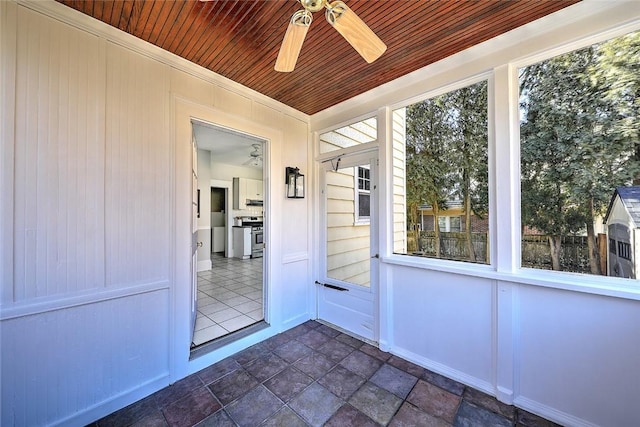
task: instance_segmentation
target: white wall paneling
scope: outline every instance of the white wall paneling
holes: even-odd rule
[[[104,110],[105,74],[104,42],[92,35],[78,34],[72,27],[61,25],[52,19],[18,8],[17,19],[16,109],[15,132],[14,165],[15,180],[14,263],[14,301],[23,301],[103,287],[105,283],[104,176],[105,169]]]
[[[3,351],[0,367],[2,371],[2,405],[1,424],[5,426],[68,425],[84,425],[124,404],[117,399],[125,392],[137,391],[138,398],[150,393],[156,383],[167,384],[169,372],[169,320],[167,315],[170,305],[168,288],[131,295],[2,320],[1,329]]]
[[[485,391],[493,392],[492,346],[494,285],[491,280],[452,275],[448,273],[419,270],[403,267],[395,267],[391,278],[393,298],[392,314],[393,318],[393,351],[424,366]]]
[[[637,423],[635,408],[640,397],[640,371],[637,367],[640,359],[640,303],[636,301],[578,293],[532,286],[522,286],[519,292],[519,325],[518,374],[519,391],[515,403],[536,412],[548,414],[564,425],[577,425],[589,423],[602,426],[615,426],[632,425]]]
[[[107,49],[107,81],[106,104],[107,108],[106,145],[106,178],[107,182],[105,210],[106,214],[107,286],[124,286],[146,280],[168,280],[170,276],[171,200],[170,172],[173,161],[169,134],[170,112],[167,100],[169,93],[169,70],[167,66],[108,42]]]
[[[0,1],[0,23],[2,116],[0,241],[1,263],[0,335],[3,352],[0,364],[2,425],[85,425],[285,328],[309,319],[308,256],[307,198],[296,206],[297,222],[289,222],[284,213],[284,165],[308,159],[307,116],[52,1],[26,2]],[[266,240],[269,245],[266,271],[270,278],[268,318],[271,327],[190,362],[190,275],[190,145],[192,117],[263,137],[267,142],[265,165],[268,171],[265,183],[270,203]],[[298,241],[295,251],[305,253],[285,275],[292,280],[283,282],[283,241]],[[292,298],[285,299],[290,286]]]

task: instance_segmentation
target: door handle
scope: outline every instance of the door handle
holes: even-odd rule
[[[379,254],[376,254],[371,257],[372,258],[378,259],[380,258]]]
[[[203,242],[197,242],[196,246],[198,247],[202,247],[203,246]]]
[[[320,281],[315,281],[316,284],[328,288],[340,291],[349,291],[349,289],[341,287],[334,285],[324,283],[318,282]]]

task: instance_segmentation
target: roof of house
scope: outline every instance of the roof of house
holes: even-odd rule
[[[618,195],[634,223],[635,227],[640,227],[640,186],[628,186],[626,187],[616,187],[609,204],[604,220],[605,224],[607,222],[615,200]]]

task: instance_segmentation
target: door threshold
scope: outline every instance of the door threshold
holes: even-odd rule
[[[262,320],[237,331],[228,334],[221,337],[205,343],[191,349],[189,360],[192,360],[221,348],[231,343],[246,337],[271,326],[266,321]]]
[[[321,319],[316,319],[317,322],[341,332],[352,337],[362,341],[378,348],[379,347],[379,343],[375,341],[361,336],[357,334],[336,325]]]

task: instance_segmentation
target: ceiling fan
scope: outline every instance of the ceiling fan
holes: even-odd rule
[[[261,148],[261,145],[256,143],[257,144],[252,144],[253,150],[253,151],[249,153],[249,160],[242,164],[244,165],[255,166],[259,166],[261,165],[263,160]]]
[[[274,67],[275,71],[284,72],[289,72],[293,71],[302,47],[307,31],[313,20],[313,13],[325,8],[325,18],[369,64],[377,59],[386,51],[387,47],[375,33],[342,1],[316,0],[299,0],[304,9],[295,13],[291,18]]]

